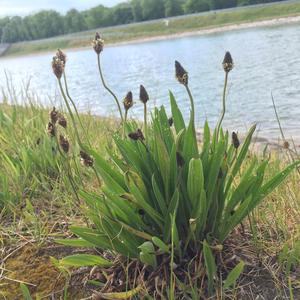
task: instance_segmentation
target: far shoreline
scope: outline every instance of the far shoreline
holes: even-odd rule
[[[115,47],[125,45],[131,45],[144,43],[158,41],[168,40],[187,37],[196,36],[207,35],[246,29],[268,27],[300,23],[300,14],[285,16],[275,17],[254,21],[221,25],[192,30],[169,34],[160,34],[153,36],[145,37],[141,37],[120,41],[113,42],[109,42],[104,46],[109,47]],[[38,55],[44,55],[52,53],[56,50],[42,50],[40,51],[35,51],[31,53],[20,53],[4,54],[0,59],[7,59],[19,57]],[[90,44],[85,46],[72,47],[63,48],[64,51],[75,52],[89,49],[91,48]]]

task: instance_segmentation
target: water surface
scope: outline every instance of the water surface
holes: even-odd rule
[[[225,51],[229,50],[232,54],[235,64],[234,70],[230,73],[227,112],[224,122],[226,128],[243,132],[254,123],[258,124],[260,135],[269,138],[275,138],[280,135],[272,106],[271,93],[273,93],[282,122],[288,136],[300,136],[300,24],[238,30],[200,36],[195,36],[159,41],[107,47],[102,56],[103,70],[108,84],[121,99],[131,89],[137,102],[130,115],[142,118],[142,106],[138,100],[139,85],[143,84],[147,89],[151,98],[151,106],[164,104],[169,109],[168,89],[172,89],[187,120],[189,116],[189,102],[183,86],[178,84],[174,76],[174,61],[178,59],[190,74],[190,86],[196,102],[197,118],[197,126],[202,127],[206,117],[212,125],[216,123],[221,109],[221,101],[224,78],[224,73],[221,64]],[[81,111],[90,111],[95,114],[104,115],[117,113],[113,100],[100,84],[95,54],[92,50],[68,51],[67,74],[70,92]],[[44,104],[51,105],[60,101],[57,83],[51,69],[51,54],[44,54],[0,59],[0,86],[6,86],[4,70],[9,74],[17,94],[21,82],[24,87],[30,78],[30,87]]]

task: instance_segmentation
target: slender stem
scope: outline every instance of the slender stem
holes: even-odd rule
[[[187,84],[186,86],[185,86],[190,99],[191,107],[191,117],[194,122],[195,116],[195,111],[194,100],[191,92]]]
[[[127,122],[128,111],[126,108],[125,111],[124,121],[123,128],[123,138],[125,139],[126,138],[126,134],[125,129]]]
[[[55,133],[55,139],[57,147],[58,150],[62,158],[62,162],[63,166],[67,171],[69,181],[71,185],[71,186],[76,198],[79,204],[80,200],[77,193],[75,185],[73,181],[73,179],[71,175],[71,169],[69,161],[67,154],[63,153],[60,148],[59,139],[58,141],[57,130]]]
[[[219,135],[219,134],[222,122],[224,118],[226,110],[226,91],[227,87],[228,77],[229,72],[225,72],[225,79],[223,91],[223,97],[222,101],[223,105],[222,112],[220,118],[218,122],[217,129],[217,133],[216,138],[218,141]]]
[[[276,117],[279,128],[283,141],[285,142],[287,141],[284,134],[283,128],[282,128],[280,120],[275,103],[274,96],[273,98],[273,94],[271,91],[271,97],[273,105],[274,110]],[[287,150],[287,155],[290,162],[294,162],[295,161],[294,157],[293,152],[289,147]],[[300,175],[300,172],[298,168],[297,169],[297,170]],[[296,155],[298,156],[297,152]]]
[[[64,78],[64,81],[66,93],[67,96],[70,101],[71,102],[75,112],[78,120],[82,129],[85,134],[86,139],[89,145],[90,148],[91,146],[91,145],[88,138],[86,131],[85,129],[84,131],[83,122],[82,124],[81,119],[80,117],[76,106],[68,91],[68,87],[66,77],[65,70],[63,74]]]
[[[122,123],[124,121],[123,116],[123,115],[119,101],[115,94],[112,91],[106,84],[104,80],[104,78],[101,67],[100,60],[100,54],[98,54],[97,57],[98,67],[101,80],[104,87],[113,97],[114,98],[116,103],[118,107],[119,112],[121,119]]]
[[[76,124],[73,113],[71,109],[67,99],[64,91],[62,86],[61,79],[58,79],[60,89],[61,93],[66,105],[72,121],[75,132],[78,142],[80,146],[84,151],[85,147],[82,143],[78,132]]]
[[[144,103],[144,126],[145,138],[147,145],[148,143],[148,134],[147,130],[148,132],[147,123],[147,105],[148,104]]]

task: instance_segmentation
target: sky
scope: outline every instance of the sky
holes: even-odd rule
[[[125,1],[123,0],[0,0],[0,17],[7,16],[13,16],[17,15],[24,16],[33,13],[37,12],[44,9],[53,9],[62,13],[64,13],[70,9],[75,8],[79,10],[82,10],[96,6],[101,4],[107,6],[112,6],[116,4]]]

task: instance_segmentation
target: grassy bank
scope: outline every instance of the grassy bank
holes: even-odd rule
[[[160,36],[165,36],[189,32],[198,31],[204,29],[216,28],[221,26],[259,21],[280,17],[296,16],[300,14],[300,3],[273,3],[275,4],[256,7],[241,8],[233,10],[215,12],[193,15],[170,19],[169,26],[166,25],[164,20],[160,20],[149,22],[133,24],[115,27],[101,28],[94,30],[47,39],[37,41],[16,43],[12,45],[4,55],[20,55],[53,50],[60,48],[64,49],[71,48],[77,48],[90,46],[91,40],[95,31],[101,32],[105,38],[106,44],[112,44],[120,42],[137,40]]]

